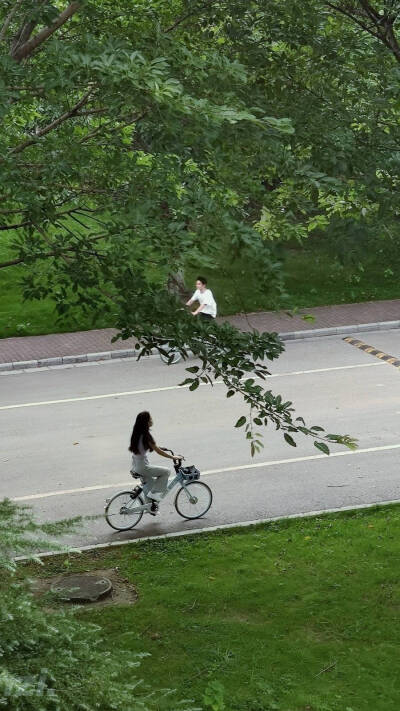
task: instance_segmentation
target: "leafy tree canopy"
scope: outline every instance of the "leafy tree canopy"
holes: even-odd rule
[[[40,525],[35,522],[28,508],[18,507],[7,499],[0,502],[0,599],[1,621],[0,656],[0,706],[11,711],[105,711],[150,711],[164,707],[189,709],[194,707],[190,702],[174,701],[172,692],[149,689],[137,675],[142,655],[129,652],[122,645],[110,651],[98,625],[87,623],[75,614],[76,609],[62,609],[51,595],[40,601],[32,593],[30,581],[18,567],[13,557],[17,552],[33,558],[36,551],[49,547],[61,549],[49,536],[58,536],[71,530],[74,521]]]
[[[251,426],[273,422],[293,444],[291,432],[312,432],[302,421],[294,421],[291,403],[285,403],[246,375],[267,376],[265,360],[277,357],[283,348],[274,334],[240,334],[227,326],[207,330],[180,311],[179,301],[164,289],[169,275],[179,272],[192,258],[210,265],[213,253],[225,239],[235,251],[251,254],[259,287],[280,289],[271,250],[275,243],[286,239],[303,240],[316,229],[331,235],[355,233],[396,244],[398,212],[399,99],[397,25],[398,2],[355,1],[259,2],[128,0],[86,0],[68,3],[64,0],[5,0],[0,10],[0,161],[0,226],[14,253],[2,267],[20,262],[27,266],[24,287],[27,298],[53,295],[60,311],[76,307],[111,312],[124,337],[135,334],[144,350],[171,342],[185,351],[185,343],[201,356],[200,370],[190,373],[191,388],[220,376],[230,394],[241,393],[253,413],[244,423],[254,452],[260,441]]]

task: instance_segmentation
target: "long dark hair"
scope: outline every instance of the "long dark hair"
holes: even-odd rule
[[[138,446],[140,438],[142,437],[143,446],[145,450],[153,451],[154,440],[149,430],[151,417],[150,412],[144,411],[138,414],[133,428],[130,442],[129,451],[135,454],[139,454]]]

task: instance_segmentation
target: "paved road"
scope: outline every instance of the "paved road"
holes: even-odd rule
[[[297,449],[286,446],[280,434],[268,429],[265,433],[265,449],[252,460],[241,430],[231,427],[244,409],[237,398],[226,400],[222,386],[202,387],[194,394],[177,386],[184,373],[184,364],[166,367],[155,357],[138,362],[127,360],[0,375],[0,426],[2,434],[0,494],[31,504],[40,519],[53,520],[78,514],[101,513],[105,498],[132,481],[128,475],[130,460],[127,446],[132,423],[137,412],[143,409],[151,410],[155,422],[154,431],[159,443],[185,453],[188,462],[198,465],[214,492],[214,506],[202,521],[186,522],[179,518],[169,501],[165,501],[158,518],[144,517],[138,529],[124,534],[113,533],[102,519],[88,523],[86,529],[69,538],[72,545],[111,541],[335,507],[356,505],[400,498],[398,463],[400,443],[400,374],[397,369],[351,346],[336,336],[286,343],[286,353],[271,366],[271,389],[294,401],[298,411],[310,424],[322,424],[331,432],[349,433],[359,438],[360,452],[331,457],[318,457],[318,452],[306,438],[299,439]],[[364,341],[395,356],[400,355],[400,330],[363,333]]]

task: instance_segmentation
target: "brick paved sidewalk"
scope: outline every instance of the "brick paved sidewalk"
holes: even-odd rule
[[[261,312],[246,314],[240,314],[219,319],[228,321],[242,330],[256,329],[260,331],[274,331],[280,333],[296,332],[365,324],[400,321],[400,300],[389,300],[364,303],[317,307],[302,310],[298,315],[291,317],[283,312]],[[0,363],[9,363],[23,361],[39,361],[43,359],[68,357],[84,354],[93,354],[130,349],[134,347],[134,339],[111,343],[111,338],[117,333],[112,329],[97,330],[24,337],[0,339]],[[302,319],[301,314],[310,314],[316,319],[312,322]]]
[[[262,331],[275,331],[279,333],[295,332],[373,323],[391,322],[400,320],[400,299],[396,300],[379,301],[316,307],[300,310],[298,315],[291,317],[284,312],[262,312],[247,314],[239,314],[226,318],[233,324],[244,331],[253,328]],[[301,317],[305,315],[310,315],[314,317],[315,321],[309,321]]]

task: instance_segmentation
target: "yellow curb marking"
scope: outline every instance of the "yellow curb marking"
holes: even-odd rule
[[[351,337],[346,337],[342,339],[348,343],[367,353],[376,357],[392,365],[398,369],[400,368],[400,359],[396,357],[392,356],[373,347],[355,338]]]

